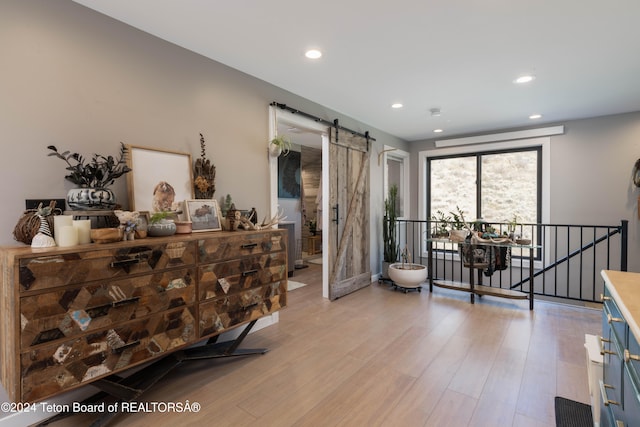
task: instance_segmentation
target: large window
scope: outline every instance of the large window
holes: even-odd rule
[[[430,217],[440,211],[445,213],[454,212],[459,208],[464,212],[466,221],[473,221],[480,218],[489,222],[507,222],[517,218],[517,223],[536,223],[541,221],[541,188],[542,150],[540,146],[505,150],[435,156],[427,158],[427,184],[426,211]]]

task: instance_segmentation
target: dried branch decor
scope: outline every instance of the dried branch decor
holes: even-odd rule
[[[195,197],[198,199],[212,199],[215,192],[215,181],[216,167],[206,158],[205,147],[205,140],[202,133],[200,135],[201,157],[195,161],[194,170],[194,183]]]

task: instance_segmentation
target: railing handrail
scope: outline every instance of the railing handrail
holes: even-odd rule
[[[503,276],[489,279],[490,286],[494,286],[513,289],[518,288],[523,289],[526,283],[534,287],[536,294],[573,300],[597,302],[596,297],[604,284],[598,273],[601,269],[614,268],[619,265],[620,270],[626,271],[628,259],[628,220],[621,220],[619,225],[600,225],[537,223],[516,223],[516,232],[531,232],[535,239],[543,245],[543,249],[538,252],[535,271],[531,276],[520,273],[507,277],[507,282],[503,284]],[[413,246],[413,252],[420,255],[421,260],[427,255],[424,244],[429,234],[440,221],[436,219],[419,220],[413,219],[398,219],[397,233],[408,244]],[[438,263],[430,275],[458,277],[462,279],[463,270],[457,266],[455,270],[449,266],[459,262],[457,257],[437,257]],[[507,226],[514,226],[510,221],[498,222],[483,221],[484,224],[494,227],[498,233],[504,232]],[[512,263],[511,269],[522,269],[519,263]],[[444,248],[446,254],[452,250]],[[617,235],[621,237],[617,245]],[[472,226],[476,222],[467,222]],[[514,254],[514,259],[521,257]]]

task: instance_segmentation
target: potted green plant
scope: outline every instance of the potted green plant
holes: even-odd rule
[[[383,253],[382,274],[383,278],[388,278],[388,268],[390,264],[396,262],[398,258],[398,246],[396,238],[396,231],[397,213],[396,209],[397,203],[397,192],[398,190],[396,185],[392,185],[388,191],[388,196],[384,203],[383,230]]]
[[[466,222],[464,217],[464,213],[459,206],[456,206],[456,211],[451,211],[451,220],[449,223],[451,230],[449,235],[452,242],[465,242],[466,237],[469,233],[469,226]]]
[[[62,159],[67,165],[66,170],[70,172],[64,178],[75,184],[78,188],[70,189],[67,195],[67,203],[72,210],[109,210],[114,208],[116,204],[116,196],[109,187],[114,183],[116,179],[131,171],[125,162],[128,151],[127,147],[121,142],[120,151],[118,157],[95,154],[88,160],[78,153],[73,153],[69,151],[59,152],[56,146],[52,145],[46,147],[51,151],[48,155]]]
[[[281,154],[285,156],[289,153],[292,144],[290,138],[286,135],[279,135],[272,139],[269,145],[270,152],[275,158]]]
[[[307,223],[309,230],[309,231],[311,234],[311,235],[315,236],[317,232],[317,223],[315,219],[312,219],[307,222]]]
[[[431,218],[434,223],[434,225],[431,233],[431,237],[436,238],[447,238],[449,235],[449,222],[451,221],[451,217],[446,215],[442,210],[438,210]]]
[[[153,237],[168,236],[175,234],[177,229],[175,222],[176,214],[170,211],[159,211],[152,214],[149,221],[147,232],[149,236]]]

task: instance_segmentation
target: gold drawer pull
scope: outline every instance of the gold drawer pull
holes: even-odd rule
[[[640,356],[631,354],[628,349],[625,349],[624,352],[624,360],[625,362],[629,362],[630,360],[639,361],[640,361]]]
[[[601,392],[602,400],[605,406],[609,406],[611,404],[619,406],[620,404],[619,402],[611,400],[608,399],[606,392],[606,388],[614,388],[613,386],[604,384],[603,381],[599,381],[600,390]]]
[[[601,293],[600,296],[601,301],[607,301],[611,300],[611,297],[607,296],[605,296],[605,295]]]
[[[601,355],[608,354],[616,354],[616,352],[609,350],[605,350],[604,345],[605,342],[610,344],[611,340],[604,339],[603,337],[600,337],[600,353]]]
[[[612,317],[611,314],[607,314],[607,320],[610,325],[612,322],[616,322],[620,323],[624,322],[624,319],[620,318]]]

